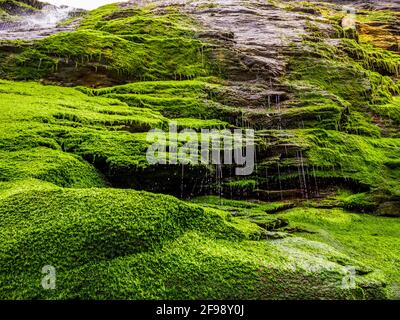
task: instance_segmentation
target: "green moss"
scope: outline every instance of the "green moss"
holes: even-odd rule
[[[107,97],[119,100],[126,103],[131,107],[144,108],[148,108],[159,112],[165,116],[171,118],[182,118],[207,119],[223,127],[223,123],[215,119],[232,123],[241,111],[235,108],[223,105],[215,101],[216,96],[220,85],[213,83],[213,78],[199,78],[201,79],[177,81],[158,81],[138,82],[109,88],[93,89],[88,89],[82,88],[81,90],[89,95]]]
[[[149,144],[146,140],[146,133],[149,129],[166,126],[167,120],[158,113],[142,108],[136,109],[118,101],[101,97],[90,97],[74,89],[40,85],[32,83],[20,83],[1,81],[0,86],[1,139],[0,139],[2,175],[1,180],[8,181],[17,179],[34,178],[52,182],[60,186],[81,187],[104,186],[103,178],[95,169],[87,164],[84,159],[94,165],[98,160],[108,163],[107,167],[130,166],[134,168],[148,165],[145,152]]]
[[[388,118],[392,120],[397,124],[400,124],[400,97],[394,97],[392,101],[390,103],[382,105],[377,105],[375,104],[370,106],[373,112],[377,114]]]
[[[368,215],[362,215],[352,214],[339,209],[334,210],[320,209],[311,209],[299,208],[285,213],[284,217],[291,221],[291,225],[300,227],[315,231],[314,235],[310,233],[302,235],[308,239],[325,243],[331,245],[335,248],[359,260],[363,265],[376,270],[380,270],[388,276],[388,289],[394,297],[398,297],[399,293],[394,286],[400,281],[397,271],[400,260],[399,241],[398,237],[400,225],[398,219],[392,218],[381,218]]]
[[[394,94],[398,93],[399,89],[396,83],[391,79],[380,74],[364,68],[358,63],[350,59],[336,48],[330,47],[325,48],[326,44],[307,43],[310,51],[305,51],[302,57],[294,60],[293,65],[294,69],[291,74],[292,79],[305,81],[312,85],[316,86],[337,96],[349,102],[356,107],[360,107],[364,104],[370,102],[388,101]]]
[[[364,136],[370,136],[379,138],[381,135],[381,129],[376,125],[372,121],[372,116],[369,117],[364,113],[356,111],[355,110],[341,119],[344,123],[342,123],[341,128],[342,130],[347,132],[353,134]]]
[[[67,190],[44,190],[39,192],[31,191],[16,194],[2,200],[2,227],[3,235],[13,242],[13,250],[7,250],[9,246],[6,241],[2,243],[4,257],[1,270],[5,271],[11,262],[10,258],[18,256],[18,262],[14,260],[15,265],[21,272],[32,272],[39,268],[41,264],[48,260],[62,268],[66,266],[75,267],[88,263],[149,250],[164,241],[176,237],[187,228],[206,228],[212,234],[226,233],[234,224],[224,225],[223,219],[214,214],[205,214],[203,210],[192,206],[186,205],[171,197],[136,192],[105,189]],[[70,247],[71,243],[66,243],[64,248],[59,247],[57,238],[52,237],[51,229],[82,241],[74,241],[74,248]],[[240,232],[232,229],[230,233],[233,237],[241,237]],[[51,249],[47,253],[40,250],[46,243]],[[89,229],[93,231],[89,239],[84,235]],[[32,261],[28,269],[23,268],[28,261]],[[26,249],[24,254],[19,249],[22,245]],[[96,230],[90,227],[95,221]],[[115,206],[117,198],[120,206]],[[15,212],[19,206],[21,212]],[[79,259],[75,254],[80,252]],[[121,244],[117,242],[124,239]]]
[[[314,174],[323,177],[340,177],[358,181],[363,184],[379,189],[394,192],[397,188],[398,180],[398,172],[392,171],[389,165],[390,161],[399,157],[400,147],[398,139],[382,138],[370,138],[333,131],[316,130],[297,132],[308,146],[307,156],[312,165],[319,169]]]
[[[371,195],[364,193],[359,193],[361,194],[356,194],[345,197],[343,197],[343,202],[344,208],[354,211],[358,211],[368,213],[374,212],[376,209],[376,204],[371,196]]]
[[[340,128],[343,114],[350,104],[340,97],[325,90],[318,86],[311,84],[307,81],[289,81],[287,84],[295,94],[295,97],[290,100],[290,108],[284,109],[280,111],[274,111],[284,124],[285,128],[290,129],[296,129],[300,127],[304,127],[309,128],[316,127],[335,130]]]
[[[250,217],[253,222],[257,221],[259,218],[268,220],[267,215],[287,210],[293,207],[293,203],[289,201],[273,202],[264,202],[257,200],[248,201],[240,200],[234,200],[216,196],[200,196],[189,201],[192,203],[194,203],[203,207],[209,207],[225,211],[230,212],[236,216],[238,216],[246,218]]]
[[[223,121],[213,119],[209,120],[202,120],[190,118],[179,118],[177,119],[173,119],[177,122],[178,129],[193,129],[197,130],[206,129],[217,129],[221,130],[230,126],[229,125],[228,123]]]
[[[158,38],[161,37],[170,37],[194,35],[195,27],[195,21],[179,12],[176,8],[171,7],[163,12],[154,13],[152,5],[127,9],[121,9],[116,5],[111,4],[89,12],[80,25],[80,29],[91,29],[99,30],[118,35],[125,35],[131,37],[142,35],[150,36]]]
[[[362,23],[379,22],[390,22],[395,16],[395,12],[388,10],[362,10],[360,11],[359,11],[356,17],[357,17],[357,21]]]
[[[0,181],[8,181],[21,180],[29,178],[33,178],[50,182],[56,185],[64,187],[97,187],[106,185],[100,173],[77,157],[56,150],[52,150],[47,148],[40,148],[10,152],[0,151]]]
[[[346,52],[347,52],[358,61],[365,67],[372,70],[391,75],[398,76],[400,75],[400,56],[396,54],[386,50],[375,47],[369,44],[361,44],[349,39],[344,39],[342,43]]]
[[[144,129],[143,131],[153,128],[162,126],[166,123],[166,119],[158,113],[145,109],[132,108],[119,101],[105,98],[96,98],[88,97],[84,94],[74,89],[69,89],[50,86],[44,86],[32,83],[20,83],[0,81],[0,94],[2,97],[2,107],[3,121],[24,121],[29,120],[41,124],[65,124],[69,123],[71,127],[79,127],[83,125],[92,127],[101,126],[118,129],[122,125],[130,126]],[[47,96],[52,96],[52,100],[46,101]],[[18,106],[16,110],[13,106]]]
[[[230,188],[236,191],[254,191],[257,185],[257,181],[253,180],[237,180],[235,181],[231,181],[226,183],[225,185]]]
[[[322,295],[327,298],[360,297],[359,291],[372,281],[359,277],[357,287],[351,290],[341,290],[339,284],[346,271],[336,262],[340,259],[352,260],[327,247],[319,249],[321,257],[307,250],[298,250],[297,254],[302,256],[303,260],[295,260],[295,255],[288,250],[288,244],[250,241],[245,239],[259,229],[244,221],[236,220],[228,221],[224,214],[185,204],[171,197],[127,190],[93,189],[60,190],[29,191],[13,194],[1,199],[1,215],[0,232],[4,240],[0,246],[1,258],[0,269],[8,270],[13,265],[13,273],[1,272],[1,298],[25,299],[29,298],[66,299],[76,298],[117,299],[195,299],[217,297],[221,299],[238,298],[311,298]],[[57,271],[57,290],[51,291],[42,290],[40,283],[42,265],[54,265]],[[368,289],[373,296],[378,297],[384,294],[377,289]],[[309,290],[299,289],[304,281],[312,283]],[[308,262],[312,262],[315,269],[311,272]],[[314,288],[326,288],[321,292]]]
[[[340,178],[357,182],[393,196],[397,194],[399,173],[395,166],[389,166],[399,155],[397,120],[396,114],[399,89],[396,79],[398,72],[398,55],[383,49],[379,49],[344,38],[338,46],[329,45],[321,39],[317,42],[305,41],[302,55],[292,58],[291,71],[286,80],[295,96],[288,104],[293,110],[305,115],[304,130],[296,130],[295,134],[301,140],[292,139],[305,149],[305,165],[308,169],[312,167],[313,176],[325,180]],[[307,109],[312,113],[321,112],[320,116],[309,123]],[[284,174],[281,180],[296,178],[298,174]],[[287,168],[293,167],[294,162],[288,159]],[[328,130],[312,130],[311,128],[330,129]],[[326,111],[328,105],[332,106],[330,112]]]
[[[37,10],[42,8],[43,4],[41,2],[34,0],[18,0],[20,1],[12,0],[0,0],[0,8],[9,14],[13,15],[22,14],[28,12],[37,11]]]
[[[81,24],[80,24],[82,28],[93,29],[95,29],[97,25],[101,23],[106,17],[119,10],[119,6],[116,2],[111,4],[105,5],[98,8],[94,10],[90,10]]]
[[[266,204],[259,202],[252,203],[240,201],[235,201],[218,198],[207,197],[197,199],[196,203],[207,206],[219,206],[233,212],[240,212],[240,215],[260,225],[273,221],[272,219],[284,219],[289,221],[289,227],[282,229],[291,232],[295,232],[294,238],[287,235],[284,239],[274,241],[273,245],[289,255],[289,260],[308,268],[315,266],[315,261],[308,260],[307,253],[313,256],[313,259],[323,258],[341,265],[354,268],[357,275],[365,275],[364,281],[366,286],[355,295],[366,298],[377,288],[377,279],[382,279],[385,274],[388,291],[392,298],[398,297],[399,292],[395,288],[400,279],[397,271],[400,260],[400,252],[398,248],[398,236],[400,225],[397,218],[382,218],[369,215],[363,215],[351,213],[338,208],[327,209],[300,207],[287,210],[272,216],[262,212]],[[338,198],[344,203],[346,207],[358,210],[369,210],[373,204],[371,197],[365,193],[354,195],[344,193]],[[356,261],[349,261],[350,256],[356,259]]]
[[[3,78],[14,79],[34,79],[47,78],[56,73],[66,81],[78,81],[74,75],[79,74],[79,70],[88,69],[93,73],[105,74],[115,81],[123,82],[130,80],[178,79],[207,75],[207,68],[203,52],[203,44],[198,40],[194,38],[193,29],[189,20],[176,12],[167,12],[161,16],[157,16],[148,9],[133,10],[125,9],[116,10],[117,5],[109,5],[90,12],[88,16],[84,17],[81,27],[75,32],[59,33],[36,42],[30,47],[22,47],[21,53],[12,53],[7,56],[0,65],[0,73]],[[182,26],[184,19],[188,20],[186,28]],[[14,42],[17,48],[18,43]]]
[[[216,174],[211,168],[149,166],[145,156],[148,145],[145,132],[154,128],[166,128],[170,119],[176,120],[179,128],[225,128],[239,123],[243,116],[256,119],[250,124],[257,128],[270,128],[278,123],[279,130],[257,132],[259,162],[256,173],[244,180],[224,179],[218,187],[223,194],[234,196],[264,196],[276,188],[297,188],[302,169],[304,182],[312,176],[316,184],[355,184],[366,192],[334,196],[329,205],[354,211],[373,212],[383,199],[393,201],[383,212],[396,208],[399,197],[400,149],[396,131],[399,88],[395,78],[399,72],[397,55],[345,38],[338,46],[328,45],[319,39],[330,35],[313,24],[306,24],[310,35],[290,61],[290,74],[284,79],[289,95],[279,108],[247,111],[221,104],[226,83],[214,78],[199,78],[211,74],[206,45],[196,38],[197,23],[170,6],[156,11],[154,5],[126,8],[113,4],[88,12],[75,32],[60,33],[33,43],[14,41],[1,43],[8,49],[1,53],[0,76],[16,79],[48,79],[70,85],[79,84],[95,87],[138,80],[142,81],[106,88],[65,88],[28,83],[0,81],[0,248],[0,298],[15,299],[342,299],[387,298],[386,282],[392,298],[397,296],[390,286],[399,280],[398,222],[394,220],[350,213],[337,208],[323,209],[325,202],[280,201],[274,202],[229,200],[214,196],[196,198],[186,203],[169,196],[106,187],[113,186],[151,189],[153,184],[189,187],[184,178],[194,185],[190,175]],[[305,12],[311,10],[337,24],[342,16],[335,5],[298,2],[288,9]],[[43,265],[54,265],[57,271],[57,291],[44,291],[40,285]],[[348,274],[344,266],[355,266],[356,287],[343,289],[342,281]],[[335,36],[346,36],[339,26],[334,26]]]

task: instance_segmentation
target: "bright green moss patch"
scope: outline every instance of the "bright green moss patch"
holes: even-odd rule
[[[69,281],[75,286],[83,287],[82,296],[87,298],[92,296],[96,289],[93,280],[101,284],[102,290],[97,297],[101,299],[111,295],[115,300],[127,297],[134,299],[210,299],[216,297],[220,299],[244,299],[299,298],[307,299],[318,298],[314,294],[312,288],[320,287],[326,297],[351,298],[362,297],[362,287],[368,283],[361,280],[360,285],[357,289],[343,291],[336,289],[337,284],[345,273],[342,268],[328,261],[317,260],[310,254],[305,253],[304,258],[309,257],[319,271],[315,274],[307,273],[308,268],[288,259],[285,252],[279,248],[275,248],[263,243],[246,242],[242,243],[234,243],[224,240],[207,239],[195,233],[189,233],[171,243],[160,251],[150,254],[145,254],[118,259],[95,266],[91,265],[75,270],[69,274],[65,282]],[[372,296],[379,296],[379,290],[368,289],[364,290]],[[118,278],[118,291],[113,288],[112,283]],[[68,289],[65,296],[73,295],[73,289]],[[89,274],[90,278],[83,279],[82,274]],[[179,263],[175,262],[177,256],[181,257]],[[304,287],[305,280],[310,286]],[[301,274],[308,274],[304,278]]]
[[[14,263],[20,272],[34,272],[47,260],[65,270],[66,267],[72,268],[88,263],[149,250],[169,239],[175,238],[186,229],[201,228],[215,236],[226,234],[237,238],[241,237],[240,231],[235,231],[233,222],[225,225],[222,218],[210,212],[206,215],[202,209],[187,205],[171,197],[113,189],[61,190],[30,191],[13,195],[3,199],[0,214],[2,218],[1,226],[3,239],[10,239],[2,243],[2,267],[3,271],[10,267],[9,263]],[[72,239],[80,239],[60,247],[55,233],[62,233]],[[24,268],[28,260],[30,263],[29,269]],[[49,247],[47,251],[39,249],[46,247],[46,242]],[[25,247],[24,254],[18,249]]]
[[[84,20],[82,21],[81,26],[82,28],[93,29],[103,21],[103,19],[119,9],[119,5],[117,3],[113,3],[111,4],[105,5],[98,8],[94,10],[89,11]]]
[[[349,54],[355,58],[368,69],[375,70],[379,72],[384,73],[391,75],[400,76],[400,56],[396,54],[389,51],[383,49],[377,48],[369,44],[361,44],[357,43],[353,40],[348,39],[344,39],[342,43],[343,43],[345,49]]]
[[[384,272],[388,278],[388,288],[392,295],[399,297],[399,292],[396,286],[400,280],[398,271],[400,260],[399,242],[400,228],[400,220],[393,218],[381,218],[368,215],[359,215],[353,214],[340,210],[308,209],[298,208],[284,214],[284,217],[290,220],[292,225],[301,227],[317,232],[313,234],[304,234],[303,236],[308,239],[328,244],[341,251],[355,258],[370,268]]]
[[[107,88],[95,89],[79,88],[84,92],[92,96],[102,96],[119,100],[126,103],[131,107],[144,108],[148,108],[160,113],[169,118],[191,118],[192,124],[187,121],[191,128],[199,126],[194,123],[196,119],[203,119],[210,120],[210,124],[213,123],[220,127],[224,125],[222,121],[232,122],[240,113],[239,109],[219,104],[215,98],[221,85],[214,83],[214,78],[200,78],[195,80],[171,81],[157,81],[139,82]],[[205,126],[210,128],[210,125]]]
[[[365,193],[360,193],[354,194],[341,190],[336,198],[339,202],[338,204],[344,208],[353,211],[365,213],[373,213],[376,209],[376,204],[372,195],[371,194]]]
[[[235,181],[231,181],[226,183],[225,185],[230,188],[236,191],[252,191],[256,188],[257,182],[254,180],[239,180]]]
[[[393,160],[398,158],[400,154],[400,143],[398,139],[382,138],[377,139],[364,137],[342,133],[336,131],[314,130],[298,132],[305,140],[308,145],[307,157],[311,163],[318,168],[324,168],[324,170],[317,170],[316,174],[327,177],[341,177],[355,180],[378,189],[396,191],[398,183],[398,173],[391,170],[389,163]]]
[[[295,255],[288,249],[288,243],[272,243],[245,240],[247,234],[259,230],[246,222],[238,220],[229,220],[217,212],[186,204],[171,197],[141,192],[105,189],[65,190],[60,189],[17,193],[1,199],[0,216],[0,232],[4,241],[0,244],[1,260],[1,298],[42,298],[151,299],[200,299],[213,298],[228,299],[259,298],[344,298],[379,297],[384,296],[377,276],[359,277],[355,288],[347,290],[340,289],[341,279],[346,273],[339,261],[356,262],[328,247],[320,248],[318,254],[298,248]],[[57,269],[57,290],[47,291],[40,288],[41,266],[51,264]],[[300,285],[305,281],[314,284],[306,289]],[[6,272],[12,266],[14,273]],[[376,287],[371,287],[371,281],[375,281]],[[363,296],[363,290],[369,295]]]
[[[74,89],[47,86],[31,83],[19,83],[3,81],[0,84],[0,109],[2,126],[0,142],[1,152],[1,180],[6,181],[29,178],[35,178],[54,183],[61,186],[78,187],[105,186],[101,175],[83,159],[94,163],[99,159],[108,162],[110,167],[119,165],[128,166],[143,166],[147,164],[145,152],[149,144],[146,140],[146,132],[152,128],[166,126],[167,120],[160,114],[148,109],[129,107],[120,101],[99,97],[90,97]]]
[[[351,60],[341,52],[335,48],[322,44],[308,43],[309,47],[302,57],[293,61],[293,70],[290,77],[294,80],[302,80],[329,92],[349,102],[355,106],[360,106],[364,103],[382,101],[390,99],[391,95],[399,92],[398,86],[389,78],[364,68],[356,62]]]
[[[333,181],[342,180],[344,184],[356,182],[362,185],[364,192],[367,188],[397,197],[399,173],[395,161],[400,155],[397,122],[397,97],[400,93],[397,79],[399,64],[399,56],[387,50],[380,49],[349,39],[342,39],[336,46],[327,43],[322,39],[315,39],[311,41],[304,41],[302,54],[293,58],[290,65],[291,70],[286,80],[295,96],[286,104],[301,114],[299,121],[305,130],[297,129],[292,140],[304,149],[304,164],[307,168],[304,174],[310,176],[310,168],[312,168],[312,180]],[[301,173],[285,173],[280,180],[297,178]],[[288,159],[281,162],[284,167],[293,168],[296,161]],[[322,113],[310,123],[307,110],[314,114]],[[332,111],[328,112],[327,106],[331,106]],[[309,182],[317,187],[318,182]],[[289,125],[287,129],[295,129]],[[305,121],[301,118],[305,114]]]
[[[228,123],[223,121],[213,119],[209,120],[202,120],[190,118],[178,118],[173,120],[176,121],[178,128],[187,129],[193,129],[197,130],[206,129],[217,129],[221,130],[230,126],[229,125]]]
[[[107,5],[84,15],[76,31],[60,33],[31,43],[24,41],[1,41],[0,77],[23,80],[34,79],[77,88],[38,85],[33,82],[15,82],[0,80],[0,262],[0,298],[9,299],[377,299],[398,297],[399,225],[394,218],[399,207],[400,149],[398,123],[399,57],[394,53],[345,38],[360,39],[355,32],[344,32],[339,26],[343,14],[336,5],[296,1],[285,8],[296,12],[324,17],[334,25],[330,31],[320,30],[316,24],[306,23],[307,41],[292,47],[288,73],[280,83],[235,83],[211,77],[210,48],[197,38],[198,23],[172,7]],[[249,126],[264,130],[257,132],[257,164],[252,176],[235,179],[226,167],[183,165],[149,165],[145,155],[150,143],[145,137],[150,129],[166,129],[172,119],[180,129],[219,129]],[[43,291],[41,267],[53,265],[57,272],[57,290]],[[348,266],[355,269],[355,286],[343,287],[343,281],[349,274]],[[137,191],[131,188],[173,194],[194,199],[184,202],[170,196]],[[327,44],[322,39],[330,34],[340,38]],[[384,20],[378,15],[367,19]],[[365,213],[376,213],[382,217],[369,216]],[[250,200],[231,200],[227,196]],[[195,197],[212,193],[220,195]],[[319,196],[311,201],[304,198]]]
[[[0,85],[0,108],[3,124],[0,142],[2,156],[4,160],[2,180],[7,181],[14,179],[36,178],[52,182],[58,185],[80,187],[104,186],[106,182],[98,182],[105,179],[118,186],[147,188],[146,184],[158,180],[153,167],[149,177],[142,181],[143,170],[151,168],[146,158],[146,152],[152,142],[147,140],[147,132],[153,128],[167,129],[169,120],[156,111],[143,106],[130,106],[118,100],[100,96],[104,89],[98,91],[81,88],[79,91],[75,89],[41,85],[33,83],[21,83],[2,81]],[[183,83],[172,81],[167,83],[159,82],[137,83],[137,88],[151,89],[152,94],[156,96],[157,86],[165,86],[164,90],[160,88],[160,96],[177,95],[179,91],[197,103],[202,104],[202,98],[207,98],[207,83],[198,81],[187,81]],[[200,129],[205,128],[225,128],[229,124],[218,119],[177,118],[176,122],[179,129],[184,128]],[[130,90],[128,85],[108,89],[109,91]],[[74,170],[91,173],[82,175],[80,183],[77,174]],[[181,172],[179,168],[163,168],[166,174],[169,170]],[[31,160],[36,166],[26,166]],[[158,106],[162,109],[163,105]]]
[[[49,182],[62,187],[97,187],[106,185],[100,173],[88,164],[75,156],[43,147],[33,149],[10,152],[0,151],[0,181],[7,181],[22,180],[28,178],[33,178]]]
[[[41,2],[34,0],[22,0],[18,1],[14,0],[0,0],[0,9],[12,15],[21,14],[28,12],[32,12],[42,8],[43,4]]]
[[[397,55],[386,50],[374,48],[368,45],[358,44],[354,40],[344,39],[338,47],[331,46],[323,42],[304,42],[305,48],[302,57],[294,58],[291,65],[293,69],[289,75],[288,83],[297,96],[291,103],[298,112],[307,116],[307,110],[313,114],[322,113],[312,123],[302,120],[306,127],[317,127],[327,129],[336,129],[350,133],[366,136],[380,137],[381,133],[391,136],[393,129],[392,123],[386,122],[384,127],[379,126],[379,122],[374,119],[371,111],[375,112],[382,106],[392,104],[394,97],[400,93],[398,83],[388,75],[394,76],[398,74],[399,60]],[[330,105],[331,112],[326,107]],[[382,112],[383,117],[388,115]]]
[[[168,121],[161,114],[145,109],[132,108],[119,101],[105,98],[92,98],[74,89],[69,89],[50,86],[44,86],[32,83],[20,83],[1,81],[0,86],[2,120],[10,127],[3,135],[3,139],[12,134],[14,129],[19,129],[12,126],[11,123],[16,126],[25,125],[27,120],[31,120],[31,125],[26,126],[27,131],[31,130],[36,126],[46,127],[54,125],[77,128],[84,126],[95,128],[98,127],[107,128],[111,130],[117,130],[124,126],[133,131],[143,131],[158,127],[162,127]]]
[[[290,81],[288,84],[290,88],[294,91],[296,96],[290,102],[290,108],[279,111],[274,111],[278,119],[282,119],[285,128],[294,129],[301,127],[305,127],[309,128],[316,127],[327,129],[338,129],[341,125],[343,114],[348,105],[346,101],[341,98],[306,81]]]
[[[122,9],[116,4],[113,4],[104,6],[92,11],[85,17],[80,25],[80,29],[94,29],[104,31],[115,34],[131,36],[142,35],[147,35],[157,37],[163,37],[186,36],[194,33],[196,24],[189,16],[185,16],[172,6],[161,11],[157,9],[152,5],[132,7],[127,9]]]

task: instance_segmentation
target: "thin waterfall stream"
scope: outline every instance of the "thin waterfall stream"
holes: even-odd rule
[[[49,5],[37,12],[23,15],[17,19],[7,22],[0,23],[0,40],[15,40],[19,39],[24,40],[31,40],[40,39],[59,32],[70,31],[74,29],[79,18],[71,23],[64,25],[61,23],[72,17],[76,16],[83,11],[72,7],[64,6],[56,7],[58,6]]]

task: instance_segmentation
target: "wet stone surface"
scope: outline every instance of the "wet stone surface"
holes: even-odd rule
[[[31,40],[40,39],[59,32],[70,31],[74,29],[78,21],[72,23],[64,26],[60,24],[67,19],[80,13],[82,11],[73,8],[64,6],[63,7],[47,6],[40,11],[35,13],[20,16],[12,21],[0,22],[0,40],[15,40],[19,39],[24,40]]]

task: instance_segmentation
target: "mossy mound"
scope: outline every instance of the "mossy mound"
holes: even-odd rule
[[[162,81],[140,82],[106,88],[96,89],[90,89],[82,88],[81,90],[91,96],[102,96],[119,100],[126,103],[131,107],[144,108],[148,108],[156,111],[171,119],[181,118],[202,119],[214,120],[218,119],[224,121],[230,122],[234,124],[241,111],[240,109],[220,103],[218,97],[221,86],[214,78],[198,78],[198,79],[182,81]]]
[[[161,13],[156,13],[151,6],[134,9],[122,9],[116,4],[111,4],[90,12],[83,20],[80,27],[74,32],[59,33],[36,42],[31,46],[26,46],[19,41],[13,41],[3,42],[3,46],[13,47],[12,52],[4,53],[0,69],[0,74],[3,78],[23,80],[36,80],[45,78],[55,82],[61,82],[65,84],[81,84],[93,86],[102,86],[135,80],[178,79],[207,75],[207,70],[203,50],[203,44],[194,37],[194,25],[189,18],[184,16],[174,9]]]
[[[36,178],[52,182],[58,185],[67,187],[88,186],[100,186],[105,185],[103,176],[83,159],[95,161],[96,157],[107,160],[112,167],[112,163],[123,163],[139,166],[147,164],[145,152],[148,146],[145,131],[166,125],[166,119],[160,114],[147,109],[130,108],[125,104],[113,99],[89,97],[75,89],[71,89],[41,85],[33,83],[18,83],[1,81],[0,86],[2,123],[1,146],[2,169],[1,180],[8,181],[25,178]]]
[[[355,214],[348,210],[360,210],[361,208],[367,212],[374,206],[373,200],[366,194],[350,195],[346,192],[340,191],[341,195],[336,198],[321,200],[312,200],[297,204],[298,208],[292,208],[297,202],[283,202],[267,203],[260,201],[235,201],[218,197],[203,197],[192,200],[198,205],[228,211],[234,215],[248,220],[272,231],[266,234],[271,239],[279,239],[273,244],[284,247],[287,251],[295,255],[296,250],[309,252],[315,257],[321,255],[329,257],[330,253],[318,251],[327,249],[326,245],[331,248],[327,250],[332,253],[336,250],[341,253],[333,259],[340,264],[347,266],[351,265],[356,269],[356,274],[371,275],[373,270],[380,270],[387,278],[387,289],[392,297],[399,297],[400,293],[397,286],[399,282],[399,275],[396,271],[400,262],[399,258],[398,235],[400,231],[400,222],[396,217],[385,218],[369,215]],[[349,264],[346,255],[356,259],[358,264]],[[302,261],[306,263],[307,259],[299,256],[298,262]],[[374,281],[370,281],[371,289],[375,286]],[[305,239],[312,241],[308,243]],[[367,290],[363,292],[368,295]]]
[[[127,190],[93,189],[63,190],[55,187],[50,189],[20,191],[1,198],[1,220],[0,231],[3,241],[0,247],[1,257],[1,298],[26,299],[38,298],[143,299],[180,299],[219,298],[223,299],[260,298],[340,298],[381,297],[385,296],[379,276],[360,277],[356,287],[349,289],[341,289],[341,279],[346,273],[339,260],[356,263],[333,249],[309,242],[310,249],[288,249],[297,243],[307,244],[299,239],[283,243],[270,243],[259,240],[262,229],[244,220],[230,217],[223,211],[205,209],[184,203],[171,197]],[[47,291],[42,289],[40,283],[43,276],[40,271],[44,265],[51,265],[57,269],[57,290]],[[310,274],[311,265],[318,271]],[[319,248],[316,255],[315,246]],[[12,268],[13,273],[6,272]]]

